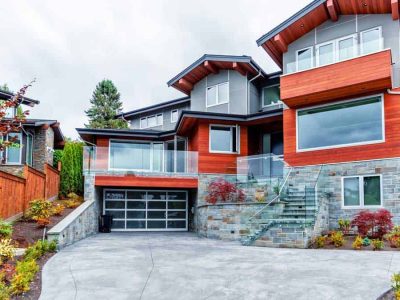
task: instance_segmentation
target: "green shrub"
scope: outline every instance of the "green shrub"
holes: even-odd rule
[[[53,166],[54,168],[58,168],[58,162],[61,161],[62,161],[63,151],[64,150],[55,150],[53,154]]]
[[[37,199],[30,202],[29,203],[29,207],[26,213],[26,217],[32,220],[44,219],[49,218],[52,214],[52,204],[50,201],[43,199]]]
[[[339,247],[343,246],[344,242],[344,240],[343,233],[339,231],[335,231],[331,233],[331,240],[335,247],[339,248]]]
[[[0,219],[0,239],[6,239],[11,238],[13,230],[12,224],[10,222],[6,222],[6,221]]]
[[[396,273],[392,275],[392,286],[395,291],[400,291],[400,273]]]
[[[12,240],[10,239],[4,239],[0,240],[0,257],[1,263],[6,262],[4,261],[11,260],[15,255],[15,248],[12,244]]]
[[[39,267],[34,259],[30,260],[24,260],[17,263],[16,270],[16,274],[13,278],[11,282],[11,290],[12,294],[17,295],[21,294],[30,290],[30,284],[33,280],[35,275],[39,270]]]
[[[326,236],[318,236],[315,241],[315,244],[317,248],[323,248],[325,246],[327,238]]]
[[[351,221],[349,220],[343,219],[339,219],[338,223],[340,231],[341,231],[345,234],[348,234],[350,230],[351,226]]]
[[[361,236],[357,236],[355,240],[352,244],[352,248],[356,250],[361,250],[361,249],[363,245],[363,240]]]
[[[81,195],[83,194],[83,179],[82,175],[83,157],[83,143],[74,141],[67,141],[64,147],[63,154],[61,160],[62,166],[60,174],[60,194],[65,196],[72,192]]]
[[[382,250],[384,247],[384,242],[378,239],[374,239],[373,241],[372,239],[372,244],[374,252],[375,251]]]
[[[24,260],[36,260],[43,256],[45,254],[49,252],[55,252],[57,247],[56,241],[52,241],[50,242],[46,240],[42,241],[41,239],[34,244],[26,249],[24,256]]]
[[[9,286],[3,281],[1,281],[0,284],[0,300],[9,300],[10,298],[11,290]]]
[[[368,246],[371,244],[371,240],[367,237],[366,236],[363,240],[363,246],[367,247]]]

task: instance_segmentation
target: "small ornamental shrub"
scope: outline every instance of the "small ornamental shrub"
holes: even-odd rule
[[[395,298],[396,300],[400,300],[400,290],[396,291],[395,292]]]
[[[45,254],[51,252],[55,252],[57,246],[56,241],[52,241],[50,242],[46,240],[42,241],[41,239],[34,244],[26,249],[24,256],[24,260],[36,260],[43,256]]]
[[[392,275],[392,280],[391,278],[392,284],[392,286],[395,291],[400,291],[400,273],[396,273]]]
[[[352,248],[355,250],[361,250],[361,249],[363,245],[363,238],[361,236],[357,236],[353,243],[352,244]]]
[[[62,215],[62,214],[65,209],[64,205],[63,205],[59,203],[55,203],[57,204],[53,205],[52,212],[53,215],[57,215],[58,216]]]
[[[10,295],[11,293],[10,288],[5,282],[1,281],[0,284],[0,299],[3,300],[8,300],[12,297]]]
[[[0,241],[0,257],[1,263],[3,263],[7,261],[13,259],[13,258],[15,254],[15,248],[12,244],[12,240],[10,239],[3,239],[1,240]]]
[[[221,202],[235,201],[242,202],[246,199],[243,190],[237,188],[235,184],[229,182],[222,178],[217,178],[219,179],[214,180],[209,184],[207,189],[209,194],[206,196],[206,200],[208,203],[215,204],[220,201]]]
[[[50,201],[43,199],[38,199],[34,200],[29,203],[29,207],[27,213],[27,217],[32,220],[35,220],[43,218],[49,218],[52,214],[52,204]]]
[[[70,193],[68,193],[67,196],[68,199],[77,200],[79,199],[79,197],[76,193],[72,192]]]
[[[15,266],[11,264],[6,263],[2,265],[2,269],[0,277],[2,279],[1,281],[11,282],[11,281],[14,276],[16,272]],[[0,299],[2,299],[1,296]]]
[[[351,221],[346,219],[339,219],[338,223],[340,231],[342,231],[345,235],[349,234],[351,226]]]
[[[371,245],[371,240],[367,237],[366,236],[363,240],[363,246],[366,247],[370,245]]]
[[[39,217],[41,218],[37,218],[35,219],[39,227],[45,227],[50,224],[50,220],[49,218],[45,218]]]
[[[314,243],[316,247],[317,248],[321,248],[325,247],[327,240],[327,236],[319,236],[315,239]]]
[[[339,248],[339,247],[343,246],[344,242],[344,240],[343,233],[339,231],[335,231],[331,233],[331,240],[335,247]]]
[[[374,252],[375,251],[382,250],[384,247],[384,242],[378,239],[374,239],[373,241],[372,239],[372,244]]]
[[[39,267],[35,260],[24,260],[17,263],[16,270],[16,274],[11,282],[11,290],[13,295],[19,295],[30,290],[30,284],[33,280],[35,275],[39,270]]]
[[[11,238],[13,230],[12,224],[3,220],[0,220],[0,239],[6,239]]]
[[[390,246],[394,248],[399,248],[400,244],[400,226],[394,226],[392,230],[386,235],[386,239],[390,242]]]
[[[362,211],[355,216],[351,223],[351,227],[357,227],[358,232],[362,237],[370,236],[374,238],[381,239],[393,228],[392,217],[389,211],[385,210],[386,209],[381,209],[376,212],[366,211]]]
[[[81,203],[75,200],[65,200],[64,202],[64,206],[68,208],[72,208],[73,209],[78,207]]]

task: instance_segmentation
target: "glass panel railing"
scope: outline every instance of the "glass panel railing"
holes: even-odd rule
[[[150,148],[142,147],[133,147],[129,148],[125,147],[84,147],[83,158],[83,172],[86,174],[92,173],[97,174],[119,174],[123,173],[172,175],[176,174],[181,175],[197,175],[198,171],[198,153],[191,151],[183,151],[165,150],[157,144]]]
[[[333,41],[325,43],[309,48],[303,50],[297,51],[293,60],[286,61],[284,73],[289,74],[312,69],[343,61],[361,56],[378,52],[384,49],[384,38],[369,37],[365,37],[363,42],[359,43],[355,36],[350,36]]]

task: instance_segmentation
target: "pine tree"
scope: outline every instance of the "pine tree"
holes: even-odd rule
[[[92,97],[90,101],[91,105],[92,105],[90,109],[85,112],[89,119],[89,124],[84,126],[88,128],[112,128],[116,129],[121,128],[127,128],[127,121],[120,119],[116,119],[115,117],[122,109],[122,103],[120,100],[120,94],[115,86],[111,80],[105,79],[98,83],[93,93]]]

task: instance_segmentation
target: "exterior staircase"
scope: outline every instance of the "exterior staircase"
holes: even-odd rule
[[[303,191],[289,187],[279,201],[278,200],[273,204],[266,206],[262,212],[249,221],[249,227],[250,233],[241,239],[242,244],[248,246],[252,245],[270,247],[298,247],[302,248],[307,247],[309,234],[313,227],[315,222],[317,210],[315,189],[306,187]],[[268,211],[278,204],[284,206],[280,214],[271,215]]]

